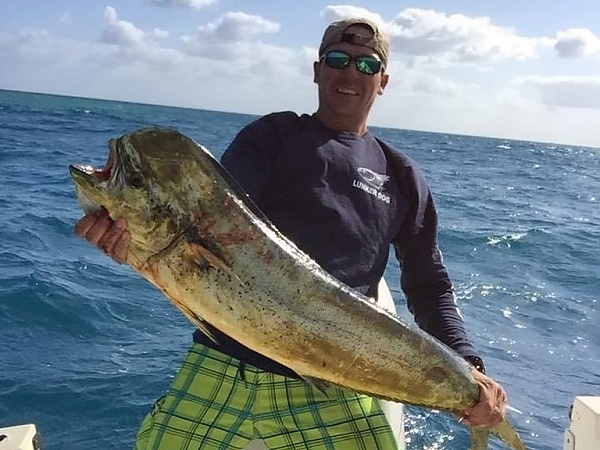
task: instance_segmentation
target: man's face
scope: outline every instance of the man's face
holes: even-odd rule
[[[373,75],[361,73],[356,67],[355,60],[342,70],[328,67],[324,60],[314,63],[314,80],[319,86],[319,101],[320,107],[341,118],[351,116],[366,118],[377,95],[382,94],[388,82],[389,76],[381,71]],[[348,54],[353,58],[368,55],[377,57],[376,51],[368,47],[343,42],[332,45],[326,49],[326,53],[337,50]],[[353,25],[345,31],[348,33],[372,36],[372,30],[360,25]]]

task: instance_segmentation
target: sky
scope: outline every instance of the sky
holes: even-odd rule
[[[315,0],[84,0],[0,0],[0,89],[28,91],[256,114],[287,110],[310,114],[317,108],[317,90],[312,77],[312,67],[324,28],[333,20],[358,15],[377,19],[391,39],[390,82],[384,94],[376,100],[368,123],[376,126],[600,147],[600,3],[595,0],[504,0],[404,1],[374,0],[337,5]]]

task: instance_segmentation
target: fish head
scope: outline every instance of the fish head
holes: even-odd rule
[[[130,240],[127,261],[136,268],[168,246],[190,226],[201,205],[201,199],[210,193],[214,181],[201,167],[208,152],[192,140],[174,130],[159,128],[148,128],[134,131],[123,136],[109,141],[109,158],[103,170],[88,166],[70,165],[70,173],[74,182],[77,197],[86,214],[103,206],[114,221],[120,217],[126,219]]]

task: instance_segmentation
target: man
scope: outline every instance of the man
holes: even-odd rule
[[[386,268],[390,243],[394,247],[402,269],[401,285],[417,324],[456,350],[474,365],[473,374],[480,387],[480,401],[461,418],[467,425],[496,425],[504,416],[507,396],[498,384],[484,375],[483,363],[468,339],[454,300],[452,286],[437,245],[437,218],[431,194],[414,161],[376,138],[367,130],[367,119],[375,98],[383,93],[388,83],[389,40],[380,28],[368,19],[356,18],[332,23],[325,31],[314,68],[314,81],[318,87],[319,106],[315,114],[300,116],[291,112],[269,114],[248,125],[238,134],[222,157],[223,164],[277,227],[332,275],[367,295],[376,298],[377,286]],[[194,343],[167,394],[159,399],[144,421],[137,438],[136,449],[219,449],[242,448],[252,438],[261,437],[270,449],[396,449],[395,439],[377,400],[345,390],[330,388],[326,394],[299,379],[293,371],[249,349],[209,326],[216,343],[197,330],[194,334]],[[126,259],[129,237],[123,219],[112,220],[103,210],[80,219],[75,231],[119,262]]]

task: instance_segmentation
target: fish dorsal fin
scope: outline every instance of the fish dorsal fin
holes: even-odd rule
[[[278,231],[276,227],[266,215],[261,210],[237,181],[220,163],[207,149],[200,145],[199,144],[200,149],[206,154],[207,159],[225,181],[234,195],[242,201],[248,209],[264,223],[273,229]]]
[[[238,278],[229,266],[220,258],[205,247],[197,243],[189,243],[189,255],[195,264],[203,269],[210,267],[223,271],[232,277],[238,279]]]

